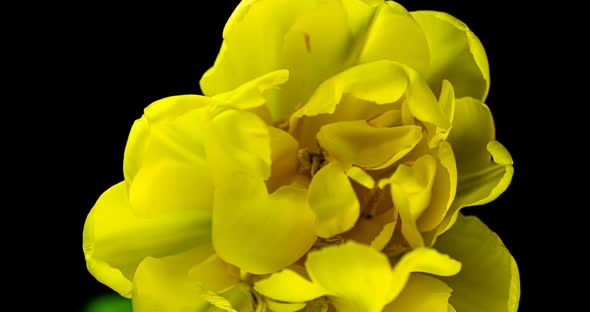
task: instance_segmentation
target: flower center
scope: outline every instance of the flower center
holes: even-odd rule
[[[298,150],[298,158],[301,165],[300,170],[304,172],[310,171],[310,176],[314,176],[326,163],[326,159],[324,154],[320,151],[321,152],[312,152],[305,148]]]

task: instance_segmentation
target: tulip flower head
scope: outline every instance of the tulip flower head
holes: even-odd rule
[[[445,13],[430,11],[409,12],[396,2],[375,0],[243,0],[226,23],[221,48],[215,63],[200,80],[204,95],[183,95],[165,98],[150,104],[132,127],[124,154],[124,180],[105,191],[88,215],[84,230],[84,250],[89,272],[121,295],[132,299],[134,311],[332,311],[353,312],[414,311],[517,311],[520,290],[517,265],[498,236],[476,218],[462,216],[460,209],[494,201],[509,185],[513,174],[512,157],[495,138],[494,121],[485,101],[490,83],[488,61],[482,44],[464,23]]]

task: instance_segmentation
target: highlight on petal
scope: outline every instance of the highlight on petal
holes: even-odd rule
[[[387,167],[396,161],[400,159],[407,153],[419,142],[422,137],[421,127],[412,125],[387,128],[377,128],[372,126],[367,122],[363,120],[349,121],[331,123],[322,127],[317,135],[317,139],[320,146],[328,152],[329,156],[339,161],[346,168],[356,165],[365,169],[379,169]]]
[[[493,232],[475,216],[466,217],[459,213],[456,223],[451,229],[438,238],[435,248],[443,252],[451,254],[463,264],[462,270],[455,276],[448,277],[442,279],[454,290],[449,301],[458,311],[505,312],[516,312],[518,308],[520,295],[520,279],[517,264],[498,236]]]
[[[306,253],[316,240],[315,229],[315,217],[307,202],[307,190],[293,186],[282,186],[273,193],[269,195],[263,180],[237,173],[215,188],[212,230],[213,246],[221,259],[242,269],[247,272],[258,274],[264,274],[276,272],[293,263]]]
[[[266,179],[270,176],[271,166],[271,156],[270,137],[268,128],[264,121],[254,114],[255,113],[230,109],[221,112],[214,117],[211,121],[208,128],[208,135],[206,141],[206,150],[207,158],[213,177],[218,180],[232,175],[237,172],[243,173],[261,178]],[[221,183],[219,180],[215,183]]]
[[[193,265],[202,261],[208,257],[213,251],[210,245],[203,245],[183,253],[158,259],[149,257],[142,261],[138,268],[133,281],[134,285],[133,290],[133,311],[145,312],[170,311],[199,311],[205,308],[209,305],[206,301],[199,298],[200,294],[203,290],[201,289],[189,279],[188,272]]]
[[[254,289],[261,294],[272,299],[280,301],[293,303],[302,302],[306,302],[328,294],[323,288],[307,279],[295,270],[289,268],[273,274],[268,278],[255,282]]]
[[[209,98],[198,95],[183,95],[167,97],[154,102],[145,108],[143,116],[135,121],[132,127],[125,147],[123,168],[126,181],[130,183],[134,178],[140,168],[152,161],[159,161],[163,158],[167,158],[192,162],[198,162],[204,160],[203,138],[199,129],[202,127],[206,109],[213,101]]]
[[[452,147],[457,163],[457,174],[458,178],[456,195],[452,205],[437,231],[438,235],[449,229],[454,222],[460,210],[465,207],[485,204],[495,199],[505,191],[511,182],[514,170],[512,165],[513,161],[509,153],[504,146],[495,140],[495,132],[493,119],[488,107],[484,104],[472,98],[463,98],[456,101],[456,110],[453,123],[453,129],[449,135],[448,140]]]
[[[385,2],[381,1],[371,20],[371,23],[366,35],[363,48],[358,58],[358,63],[362,64],[380,60],[389,60],[398,62],[407,65],[423,75],[427,74],[430,66],[430,59],[428,43],[420,27],[408,12],[400,5],[394,2],[389,1]]]
[[[103,193],[90,212],[84,225],[83,242],[83,248],[89,272],[98,280],[124,296],[129,298],[131,294],[131,283],[137,267],[142,260],[147,257],[162,257],[175,254],[192,248],[210,242],[211,222],[211,211],[202,209],[179,214],[163,215],[153,218],[142,218],[135,216],[130,208],[126,184],[122,181]]]
[[[470,29],[462,22],[447,13],[432,11],[417,11],[411,13],[420,26],[428,42],[430,53],[430,71],[427,77],[430,85],[437,95],[440,90],[443,79],[449,80],[454,87],[457,98],[469,96],[484,101],[489,91],[490,80],[489,65],[485,51],[480,41]]]
[[[341,245],[328,247],[309,253],[306,263],[307,271],[313,281],[328,291],[330,300],[338,311],[354,311],[381,312],[384,306],[393,299],[391,293],[394,281],[389,261],[385,255],[368,246],[353,242],[347,242]]]
[[[310,185],[308,194],[309,206],[315,214],[316,222],[316,231],[318,236],[324,238],[329,238],[349,230],[354,226],[359,216],[360,210],[360,204],[345,171],[339,163],[335,162],[331,162],[322,168],[314,175]]]
[[[443,282],[437,278],[432,276],[420,273],[412,273],[402,292],[390,303],[384,308],[383,312],[396,312],[401,311],[424,312],[448,312],[448,301],[452,290]]]

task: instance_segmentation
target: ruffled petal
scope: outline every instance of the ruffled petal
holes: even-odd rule
[[[391,299],[391,288],[394,282],[390,264],[386,256],[371,247],[352,242],[348,242],[341,245],[328,247],[309,253],[306,263],[306,267],[311,279],[329,292],[330,301],[338,311],[354,311],[381,312],[383,308]]]
[[[88,269],[95,278],[113,289],[122,295],[127,297],[131,296],[131,283],[137,267],[142,260],[147,257],[161,257],[178,253],[210,242],[211,222],[211,210],[197,209],[189,213],[162,215],[152,218],[142,218],[135,216],[130,208],[126,184],[122,182],[113,186],[103,193],[90,212],[85,223],[83,237],[83,247]]]
[[[389,304],[384,308],[383,312],[396,312],[401,311],[424,312],[448,312],[448,301],[452,290],[443,282],[437,278],[429,275],[418,273],[412,273],[402,292]]]
[[[327,151],[329,156],[339,161],[346,169],[354,165],[367,169],[373,169],[375,170],[387,167],[396,161],[400,159],[414,147],[422,139],[422,131],[420,127],[412,125],[395,127],[390,128],[386,127],[380,128],[374,127],[364,120],[357,121],[348,121],[331,123],[322,127],[317,135],[317,139],[320,146]]]
[[[506,190],[511,181],[514,172],[512,159],[508,151],[499,142],[495,141],[495,133],[493,119],[488,107],[484,104],[472,98],[463,98],[456,101],[456,109],[453,124],[453,129],[449,135],[448,140],[452,147],[456,159],[458,180],[456,196],[448,212],[437,231],[438,234],[443,233],[453,224],[461,208],[469,206],[482,205],[494,200]]]
[[[457,221],[451,229],[438,238],[435,248],[452,255],[464,265],[458,275],[442,279],[454,290],[449,301],[458,311],[499,312],[516,312],[518,308],[520,295],[520,279],[517,264],[498,236],[493,232],[475,216],[464,217],[460,213]]]
[[[483,101],[487,97],[490,81],[489,65],[485,51],[480,41],[463,22],[444,12],[428,11],[417,11],[411,13],[420,26],[427,39],[430,51],[430,60],[431,66],[427,77],[430,85],[437,95],[444,79],[449,80],[454,87],[458,98],[469,96]]]
[[[360,210],[360,205],[353,188],[344,170],[340,164],[336,162],[331,162],[322,168],[314,175],[309,188],[309,205],[315,214],[317,235],[324,238],[329,238],[333,236],[349,230],[354,226],[359,216]]]
[[[456,163],[452,149],[448,142],[442,142],[436,153],[437,168],[432,187],[430,203],[427,208],[417,221],[417,225],[421,233],[433,230],[440,224],[447,213],[455,197],[457,184],[457,172]]]
[[[440,276],[452,276],[456,274],[460,271],[462,266],[461,263],[442,253],[434,249],[422,247],[420,247],[410,251],[402,256],[394,266],[393,271],[393,282],[391,290],[391,298],[397,298],[403,290],[412,273],[417,272]]]
[[[431,202],[432,187],[434,183],[437,170],[437,162],[435,158],[428,154],[419,158],[412,164],[401,164],[396,170],[389,180],[391,188],[392,199],[395,206],[399,211],[402,224],[402,233],[411,247],[417,247],[424,246],[424,242],[417,225],[417,221],[422,215]]]
[[[149,257],[142,261],[138,268],[134,278],[133,297],[133,311],[146,312],[168,311],[172,312],[193,311],[201,311],[209,305],[206,301],[199,297],[203,291],[189,278],[188,273],[191,267],[207,258],[213,251],[210,245],[204,245],[177,255],[157,259]]]
[[[231,179],[225,180],[224,184],[216,186],[214,203],[212,232],[213,244],[217,253],[223,260],[251,273],[258,274],[265,274],[275,272],[288,266],[305,254],[315,241],[315,220],[314,215],[307,203],[307,190],[291,186],[283,186],[269,195],[263,180],[240,174],[235,174]]]

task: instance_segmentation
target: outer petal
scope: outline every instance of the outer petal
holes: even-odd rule
[[[498,236],[477,218],[473,216],[467,217],[460,215],[453,227],[438,239],[435,248],[452,255],[462,262],[463,268],[458,275],[442,279],[454,290],[449,302],[459,311],[475,311],[513,312],[517,311],[520,297],[520,279],[517,264]]]
[[[169,215],[183,214],[189,216],[200,211],[210,214],[213,202],[213,183],[206,166],[202,164],[189,165],[171,160],[163,160],[152,165],[141,168],[133,181],[129,190],[129,201],[134,214],[139,217],[154,218],[165,217]]]
[[[388,128],[389,127],[380,128],[374,127],[364,120],[350,121],[332,123],[322,127],[317,135],[317,139],[321,147],[325,149],[329,155],[343,164],[345,168],[355,165],[367,169],[380,169],[386,167],[400,159],[414,147],[419,142],[422,137],[422,131],[420,127],[412,125]]]
[[[216,187],[213,214],[213,224],[212,231],[214,247],[218,255],[225,261],[237,266],[250,273],[263,274],[275,272],[293,263],[307,252],[316,239],[314,225],[315,221],[313,213],[307,203],[307,190],[290,186],[283,186],[269,196],[263,180],[253,178],[245,175],[236,174],[230,179]]]
[[[452,205],[437,231],[439,233],[446,231],[454,222],[460,209],[467,206],[482,205],[495,199],[506,190],[511,181],[514,170],[512,166],[513,161],[508,151],[498,142],[494,140],[495,132],[492,115],[486,105],[472,98],[463,98],[456,101],[456,109],[453,124],[453,129],[449,135],[448,140],[452,147],[457,163],[458,180],[456,196]]]
[[[107,285],[124,296],[129,297],[131,293],[131,281],[138,265],[146,256],[161,257],[180,252],[210,241],[210,211],[197,209],[191,213],[175,214],[153,218],[139,218],[133,214],[129,206],[126,184],[122,182],[112,187],[103,193],[89,214],[84,227],[83,246],[88,269],[99,281]]]
[[[309,196],[308,194],[309,205],[315,214],[316,218],[316,227],[317,235],[324,238],[329,238],[333,236],[349,230],[354,226],[359,216],[360,210],[360,204],[349,180],[344,170],[338,162],[330,162],[316,173],[313,178],[309,187]]]
[[[189,278],[194,281],[198,282],[199,286],[206,290],[218,293],[226,291],[230,289],[238,283],[240,279],[240,272],[238,268],[225,262],[215,254],[213,254],[206,259],[205,259],[197,265],[193,266],[188,273]]]
[[[168,311],[172,312],[195,311],[200,311],[209,305],[206,301],[200,298],[200,294],[204,291],[188,277],[189,269],[195,264],[203,260],[214,251],[209,244],[202,246],[180,254],[163,258],[157,259],[149,257],[142,261],[136,272],[134,280],[133,299],[133,311],[146,312]]]
[[[200,129],[205,110],[202,109],[213,103],[211,99],[197,95],[182,95],[169,97],[156,101],[145,108],[143,116],[134,123],[131,129],[125,149],[123,166],[126,181],[130,183],[141,167],[152,161],[160,161],[163,157],[181,161],[198,162],[204,159],[203,141]]]
[[[311,279],[329,292],[330,300],[338,311],[354,311],[381,312],[383,308],[391,299],[391,287],[394,282],[389,262],[386,256],[368,246],[352,242],[348,242],[342,245],[329,247],[309,253],[306,263],[306,267]]]
[[[440,90],[443,79],[449,80],[455,88],[455,92],[458,98],[469,96],[482,100],[487,97],[490,79],[488,60],[481,42],[465,24],[448,14],[442,12],[428,11],[419,11],[411,13],[422,29],[427,39],[430,50],[431,64],[428,80],[431,87],[437,95]]]
[[[398,295],[396,299],[386,306],[383,312],[411,311],[414,312],[448,312],[448,301],[451,294],[451,289],[443,282],[436,278],[429,275],[418,273],[413,273],[410,277],[402,292]]]
[[[359,64],[382,60],[388,60],[395,61],[413,68],[423,75],[427,74],[430,64],[430,60],[428,44],[424,35],[420,27],[407,11],[400,5],[394,2],[388,1],[380,5],[374,14],[371,20],[371,24],[367,33],[362,51],[358,59]]]

